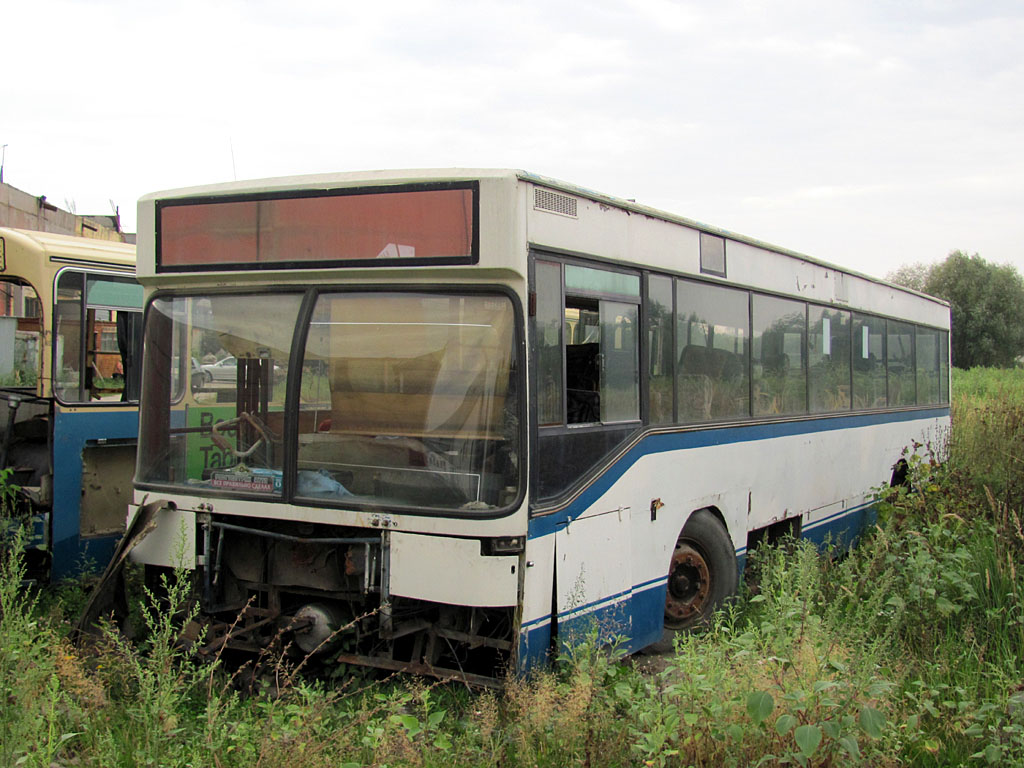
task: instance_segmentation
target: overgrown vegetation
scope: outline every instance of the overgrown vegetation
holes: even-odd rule
[[[263,660],[264,674],[202,662],[174,641],[189,613],[184,582],[169,584],[167,603],[182,609],[145,611],[146,642],[133,646],[112,632],[87,652],[70,645],[60,601],[38,600],[22,588],[17,542],[3,554],[0,578],[0,765],[51,766],[473,766],[1024,765],[1024,601],[1018,571],[1024,564],[1024,473],[1024,372],[957,371],[950,460],[941,467],[925,458],[912,461],[912,485],[880,502],[880,527],[851,554],[830,560],[799,541],[755,553],[757,579],[705,633],[680,638],[675,655],[622,660],[587,646],[531,679],[511,681],[502,692],[473,693],[460,686],[399,677],[380,682],[350,675],[342,685],[305,679],[283,660]]]

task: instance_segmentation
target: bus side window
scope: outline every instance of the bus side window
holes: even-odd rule
[[[34,387],[38,384],[39,366],[39,352],[41,332],[41,304],[33,287],[18,280],[0,280],[0,387]]]
[[[56,395],[65,402],[79,402],[83,400],[83,372],[81,367],[83,330],[82,323],[83,273],[65,270],[57,279],[57,291],[54,311],[55,317],[55,327],[53,385]]]
[[[574,299],[566,300],[565,314],[566,414],[567,424],[605,423],[631,421],[639,418],[638,309],[636,304],[606,300]]]
[[[85,346],[86,352],[85,385],[90,400],[120,400],[124,386],[123,363],[117,347],[116,310],[91,308],[87,309]]]
[[[567,303],[565,310],[565,326],[564,330],[565,348],[566,407],[567,423],[592,423],[601,421],[600,384],[600,326],[597,302],[576,300]]]
[[[142,294],[141,286],[132,279],[103,275],[89,275],[69,270],[60,274],[57,280],[57,297],[55,311],[54,391],[64,402],[79,402],[137,400],[141,343],[140,339]]]
[[[676,283],[676,336],[677,352],[676,389],[680,423],[688,423],[749,416],[749,299],[746,291],[678,279]]]
[[[646,310],[648,334],[648,381],[649,423],[654,424],[669,424],[675,420],[674,387],[675,367],[673,317],[674,308],[673,279],[665,276],[648,275],[648,285]]]
[[[537,361],[537,401],[538,423],[542,426],[559,425],[563,422],[562,401],[563,362],[562,357],[562,331],[565,324],[563,316],[561,265],[552,262],[536,261],[536,313],[534,319],[534,327]]]
[[[753,301],[753,355],[755,364],[753,412],[755,416],[771,416],[806,412],[807,398],[805,363],[806,310],[804,302],[757,294]]]
[[[602,300],[600,304],[601,337],[600,342],[600,383],[601,421],[606,423],[635,421],[639,419],[639,310],[636,304],[623,302]]]

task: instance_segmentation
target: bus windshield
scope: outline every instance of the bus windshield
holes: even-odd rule
[[[318,294],[307,326],[299,324],[302,293],[157,297],[148,313],[138,480],[144,484],[184,486],[203,491],[282,498],[287,486],[298,503],[325,506],[389,506],[486,512],[510,505],[519,493],[519,428],[513,303],[505,295],[338,291]],[[301,345],[298,375],[287,375],[293,338]],[[285,467],[295,465],[295,476],[285,483]]]

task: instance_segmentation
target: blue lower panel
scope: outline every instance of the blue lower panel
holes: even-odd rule
[[[52,555],[51,578],[55,580],[76,576],[85,571],[102,570],[110,559],[119,535],[82,539],[80,532],[83,451],[88,444],[103,440],[125,440],[138,438],[138,413],[134,410],[117,410],[98,407],[87,411],[69,413],[56,408],[53,444],[53,506],[51,516],[51,539]],[[127,506],[123,512],[127,518]]]
[[[660,639],[663,631],[663,620],[666,592],[666,582],[664,578],[632,588],[630,592],[565,612],[558,617],[557,642],[563,650],[594,638],[601,644],[612,644],[625,653],[637,652]],[[518,672],[524,673],[549,663],[552,651],[552,618],[548,616],[524,626],[520,632]]]
[[[551,660],[551,617],[547,616],[537,622],[525,626],[520,630],[517,663],[517,672],[521,675],[527,674],[531,671],[547,666]]]
[[[663,632],[663,621],[665,608],[667,584],[663,577],[656,583],[639,588],[635,588],[630,601],[630,609],[632,616],[633,629],[628,651],[633,652],[638,651],[661,639]]]
[[[619,649],[628,653],[637,652],[662,638],[667,583],[663,578],[635,586],[627,593],[609,597],[558,615],[557,643],[563,648],[594,638],[603,643],[616,643]],[[856,544],[861,534],[877,520],[877,512],[872,502],[856,508],[848,509],[808,525],[801,536],[822,549],[830,547],[842,551]],[[550,663],[553,644],[551,615],[547,615],[522,626],[519,638],[518,671],[521,675]],[[737,552],[737,566],[741,573],[746,559],[746,548]]]
[[[878,515],[873,502],[855,508],[851,508],[809,524],[802,529],[801,537],[822,549],[831,547],[839,551],[845,551],[856,544],[864,531],[875,524]]]
[[[621,644],[628,641],[631,636],[632,599],[630,593],[612,597],[597,604],[574,609],[558,616],[558,634],[559,644],[563,647],[573,647],[594,638],[601,644]]]

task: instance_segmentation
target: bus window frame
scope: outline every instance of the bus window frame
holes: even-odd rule
[[[529,465],[531,492],[531,515],[546,514],[549,505],[568,496],[583,482],[604,467],[608,453],[616,450],[608,441],[619,447],[645,428],[648,378],[644,366],[646,323],[644,317],[646,282],[644,269],[531,246],[528,258],[528,290],[530,294],[531,316],[528,332],[530,347],[531,391],[536,391],[536,340],[534,335],[536,275],[536,262],[554,263],[560,265],[560,339],[562,374],[560,395],[561,423],[540,425],[536,398],[531,398],[529,413],[531,440],[529,447],[532,459],[540,456],[545,441],[587,440],[590,447],[596,446],[600,455],[596,463],[582,467],[568,484],[551,493],[540,495],[541,479],[540,461],[534,459]],[[632,304],[636,307],[637,375],[637,418],[628,420],[570,423],[568,419],[567,374],[565,326],[565,311],[572,299],[593,301],[600,307],[600,301],[607,301]],[[619,274],[637,278],[637,294],[594,291],[566,287],[566,265]]]
[[[506,506],[490,510],[406,506],[399,509],[402,514],[446,519],[489,520],[512,515],[523,506],[529,491],[531,466],[530,421],[535,415],[535,406],[527,396],[527,378],[528,356],[525,309],[519,295],[511,287],[500,284],[445,284],[433,283],[400,285],[381,283],[355,285],[332,282],[278,287],[268,285],[215,289],[192,287],[185,289],[161,289],[148,296],[145,303],[143,327],[148,328],[152,304],[158,300],[192,299],[197,296],[256,295],[281,292],[299,294],[302,298],[296,317],[296,327],[289,351],[283,426],[282,489],[280,495],[270,496],[209,488],[202,489],[203,496],[219,497],[272,504],[294,505],[322,509],[355,509],[368,512],[379,508],[379,503],[344,500],[317,499],[314,505],[308,497],[297,495],[297,486],[300,391],[302,367],[311,320],[320,294],[336,293],[431,293],[439,295],[499,295],[510,300],[513,312],[513,362],[520,401],[517,420],[519,473],[517,496]],[[137,464],[134,482],[136,489],[178,493],[189,491],[184,486],[140,480]],[[171,397],[166,405],[180,405],[184,397]],[[139,406],[141,424],[142,406],[140,401]]]
[[[643,425],[645,421],[644,396],[646,378],[643,366],[643,350],[647,345],[639,336],[647,331],[643,313],[646,285],[643,270],[616,264],[555,253],[547,250],[531,249],[529,265],[529,290],[533,292],[535,284],[535,265],[537,261],[559,264],[561,268],[560,304],[562,316],[560,342],[562,363],[561,398],[561,423],[538,426],[540,435],[575,433],[599,430],[620,430],[626,427]],[[568,345],[564,330],[566,309],[572,299],[596,302],[609,301],[635,305],[637,309],[637,417],[631,419],[612,421],[568,422],[566,387],[567,377],[566,349]],[[638,282],[637,294],[596,291],[567,287],[565,271],[566,266],[580,267],[597,271],[615,273],[637,278]],[[535,405],[531,403],[532,418],[536,420]],[[531,341],[530,355],[536,354]],[[531,307],[535,300],[531,295]]]
[[[90,277],[112,277],[124,282],[136,282],[135,276],[113,270],[89,269],[76,265],[58,269],[53,278],[52,299],[50,314],[52,327],[48,333],[54,339],[49,345],[49,350],[51,377],[50,389],[51,395],[56,402],[65,407],[138,407],[140,399],[126,400],[99,400],[85,399],[81,400],[67,399],[56,384],[57,372],[57,348],[58,316],[57,309],[59,284],[62,277],[69,273],[76,273],[82,277],[82,297],[80,302],[79,357],[80,370],[79,375],[78,392],[83,392],[86,375],[85,369],[87,324],[86,320],[90,307],[94,309],[114,309],[118,311],[135,311],[142,315],[144,308],[112,307],[105,305],[90,305],[88,301],[88,286]],[[140,348],[139,357],[135,364],[141,375],[142,361]]]
[[[883,335],[883,357],[886,391],[889,387],[888,354],[888,323],[902,322],[912,329],[925,328],[939,332],[940,392],[943,392],[943,344],[947,349],[951,329],[880,313],[796,297],[789,294],[689,273],[637,268],[595,257],[530,246],[528,266],[528,287],[531,311],[528,332],[532,391],[537,392],[537,352],[534,325],[536,302],[536,263],[543,262],[562,266],[560,293],[564,327],[564,312],[569,297],[623,300],[622,294],[605,294],[566,289],[565,264],[640,275],[640,293],[638,297],[625,297],[626,301],[639,300],[639,375],[640,421],[569,424],[566,419],[565,347],[564,328],[560,340],[563,363],[561,389],[562,423],[541,425],[535,398],[531,398],[529,413],[531,433],[530,456],[538,456],[545,438],[581,434],[621,432],[621,441],[594,464],[577,471],[572,480],[554,493],[537,495],[540,485],[539,462],[531,463],[531,516],[543,516],[561,507],[576,491],[599,475],[622,446],[639,434],[657,430],[688,431],[715,428],[728,423],[747,425],[770,422],[841,417],[867,413],[948,408],[950,403],[947,383],[944,397],[935,403],[916,403],[904,405],[887,404],[870,408],[856,407],[853,396],[853,329],[857,315],[879,319],[887,330]],[[673,397],[674,420],[670,423],[650,422],[649,329],[649,282],[652,277],[670,278],[673,282],[673,333],[679,308],[676,286],[680,281],[728,288],[746,293],[750,352],[747,361],[748,389],[748,411],[742,416],[694,422],[681,420],[678,396]],[[802,410],[780,415],[753,414],[753,304],[757,296],[791,301],[801,305],[804,324],[802,341],[804,405]],[[839,410],[811,411],[809,406],[808,333],[807,323],[811,307],[842,310],[850,313],[850,406]],[[679,368],[677,360],[673,367],[673,388],[677,387]]]
[[[15,315],[3,315],[7,317],[14,317],[20,320],[36,320],[39,325],[35,366],[36,383],[32,384],[15,385],[13,384],[0,386],[0,391],[15,392],[24,395],[31,391],[36,397],[41,397],[43,392],[43,368],[46,357],[43,340],[48,334],[44,309],[40,292],[32,282],[18,274],[12,275],[3,274],[4,268],[0,265],[0,284],[31,289],[34,295],[33,300],[38,307],[38,314],[34,316],[28,315],[22,317]],[[4,239],[0,237],[0,244]]]

